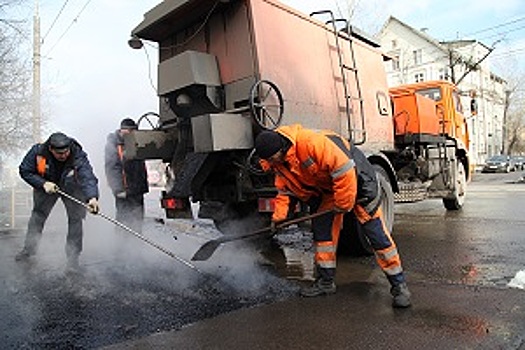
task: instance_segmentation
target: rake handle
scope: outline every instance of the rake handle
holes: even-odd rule
[[[94,214],[99,216],[109,221],[123,229],[131,233],[135,236],[143,241],[148,244],[162,252],[187,266],[199,272],[201,271],[195,266],[189,262],[180,257],[179,257],[172,252],[152,241],[147,238],[124,224],[118,221],[99,211],[98,213]],[[78,199],[59,189],[58,188],[57,193],[70,200],[82,206],[90,212],[90,207],[85,203]]]

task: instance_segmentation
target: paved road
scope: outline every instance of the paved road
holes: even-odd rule
[[[4,348],[97,348],[105,346],[111,349],[317,349],[323,347],[338,349],[525,349],[525,291],[507,287],[507,283],[519,270],[525,270],[525,206],[525,184],[513,184],[520,174],[508,174],[479,174],[470,185],[465,210],[448,214],[438,200],[397,206],[394,234],[400,250],[413,296],[414,307],[408,310],[392,310],[384,278],[371,258],[340,257],[337,279],[339,293],[329,297],[310,299],[296,297],[297,288],[304,282],[282,278],[275,274],[278,263],[271,257],[266,260],[254,253],[252,245],[233,245],[222,246],[211,259],[196,266],[201,272],[196,272],[135,239],[113,232],[113,227],[97,218],[89,218],[86,224],[86,247],[81,261],[85,270],[80,280],[63,274],[63,221],[51,222],[36,264],[27,268],[15,265],[12,259],[22,240],[23,232],[9,232],[0,236],[0,274],[3,278],[0,293],[0,342]],[[174,221],[164,224],[149,220],[144,234],[188,260],[205,239],[218,234],[208,222]],[[148,205],[155,206],[156,198],[150,197]],[[159,211],[149,210],[149,217],[157,215]]]
[[[164,332],[109,347],[109,349],[315,349],[323,348],[342,349],[525,349],[525,291],[506,286],[519,270],[525,270],[525,184],[512,184],[519,176],[515,173],[503,176],[496,174],[478,174],[469,187],[469,195],[464,211],[453,213],[444,212],[440,201],[435,200],[398,206],[396,210],[395,236],[403,258],[413,296],[414,307],[407,310],[392,310],[385,280],[370,259],[340,258],[337,278],[338,290],[337,295],[313,299],[294,297],[266,305],[236,311],[196,323],[177,331]]]

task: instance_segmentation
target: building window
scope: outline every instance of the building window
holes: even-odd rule
[[[397,47],[397,39],[396,41],[395,39],[391,41],[391,43],[392,49],[396,49]]]
[[[400,69],[400,59],[399,55],[395,55],[392,60],[392,70],[395,71],[399,71]]]
[[[414,79],[416,83],[419,82],[421,82],[425,80],[424,78],[424,74],[423,72],[419,72],[414,75]]]
[[[422,50],[420,49],[418,49],[413,51],[413,56],[414,64],[417,65],[421,64],[422,62]]]
[[[440,68],[439,71],[438,76],[438,80],[446,80],[448,79],[448,75],[447,70],[446,68]]]

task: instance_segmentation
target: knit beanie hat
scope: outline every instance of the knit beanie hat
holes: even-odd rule
[[[126,118],[122,120],[120,124],[120,129],[137,129],[138,127],[136,123],[130,118]]]
[[[59,153],[65,152],[71,146],[72,140],[72,139],[63,133],[61,132],[56,132],[52,134],[51,134],[47,142],[50,147],[55,151]]]
[[[258,156],[263,159],[268,159],[286,146],[284,137],[278,133],[274,131],[269,130],[265,130],[258,134],[255,140],[255,149]]]

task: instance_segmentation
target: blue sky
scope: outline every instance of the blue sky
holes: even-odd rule
[[[60,129],[76,137],[89,148],[100,149],[105,141],[107,133],[113,131],[123,117],[137,118],[147,111],[157,111],[157,98],[151,83],[156,84],[156,69],[157,57],[154,48],[146,46],[148,55],[142,50],[131,50],[127,44],[130,32],[142,19],[145,12],[158,4],[161,0],[40,0],[41,36],[45,36],[42,48],[42,109],[48,122],[44,137],[50,132]],[[518,60],[525,60],[525,2],[521,0],[459,0],[453,1],[431,0],[354,0],[356,10],[351,22],[371,33],[378,31],[389,15],[395,16],[414,28],[428,28],[428,34],[439,40],[449,40],[459,38],[478,39],[489,46],[498,39],[502,39],[493,54],[495,66],[516,67]],[[315,10],[330,9],[337,13],[348,13],[347,1],[323,0],[283,0],[289,5],[307,13]],[[33,14],[34,2],[29,0],[27,5],[20,8],[18,16],[28,19],[27,30],[31,34],[31,18]],[[508,50],[516,52],[516,57],[509,59]],[[515,21],[511,26],[503,24]]]
[[[348,8],[348,3],[352,3],[355,10],[352,19],[352,23],[373,34],[379,31],[384,23],[391,14],[415,29],[427,28],[427,34],[439,40],[476,39],[491,48],[496,41],[501,39],[491,57],[494,69],[503,74],[507,74],[506,70],[513,68],[525,59],[525,2],[521,0],[457,0],[453,1],[431,0],[356,0],[352,1],[332,0],[317,1],[313,0],[283,0],[284,3],[308,13],[319,9],[320,4],[347,18]]]

